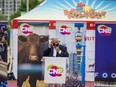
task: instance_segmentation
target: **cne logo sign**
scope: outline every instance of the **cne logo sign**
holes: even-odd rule
[[[55,65],[52,64],[47,67],[47,71],[48,71],[50,76],[55,77],[61,77],[64,71],[65,70],[61,67],[59,67]]]
[[[59,32],[63,35],[67,35],[71,34],[71,29],[72,31],[71,26],[62,25],[60,26],[59,27]]]
[[[112,28],[105,25],[99,25],[98,28],[97,28],[99,33],[103,36],[110,36],[112,31]]]
[[[21,31],[25,34],[32,34],[33,32],[32,30],[33,28],[34,27],[28,24],[21,24],[20,27]]]

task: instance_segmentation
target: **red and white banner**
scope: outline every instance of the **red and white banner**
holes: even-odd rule
[[[86,57],[86,60],[85,65],[86,63],[85,70],[85,81],[94,81],[94,77],[95,65],[95,30],[90,30],[92,29],[86,31],[86,55],[85,53]]]

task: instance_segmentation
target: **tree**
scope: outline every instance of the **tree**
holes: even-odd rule
[[[0,20],[3,21],[7,20],[1,12],[0,15]]]
[[[21,13],[20,12],[19,10],[10,16],[10,20],[15,19],[13,18],[19,17]]]
[[[21,11],[26,11],[26,1],[28,0],[21,0],[21,5],[18,11],[11,15],[10,17],[10,21],[15,18],[21,16]],[[29,0],[29,10],[30,10],[34,8],[38,5],[42,3],[44,0]]]
[[[29,10],[33,9],[34,8],[38,5],[42,3],[44,0],[29,0]],[[21,0],[21,5],[20,10],[22,11],[26,11],[26,4],[27,0]]]

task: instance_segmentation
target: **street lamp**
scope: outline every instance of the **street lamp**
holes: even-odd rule
[[[28,9],[26,9],[28,13],[29,9],[29,0],[27,0],[26,3],[26,8]]]
[[[2,12],[2,8],[0,8],[0,15]]]

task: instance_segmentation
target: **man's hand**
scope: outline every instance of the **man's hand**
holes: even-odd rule
[[[51,43],[49,43],[50,48],[53,44]]]
[[[58,53],[60,50],[60,49],[61,48],[57,47],[55,48]]]
[[[54,44],[51,43],[50,42],[48,46],[50,47]]]

